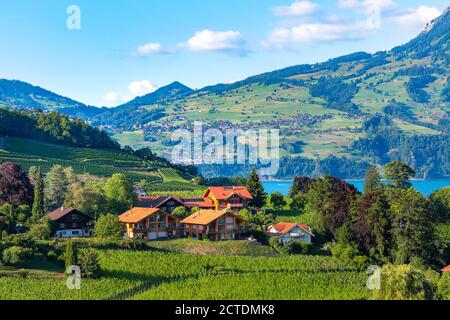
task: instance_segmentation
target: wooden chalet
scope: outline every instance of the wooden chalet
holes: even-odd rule
[[[201,209],[210,209],[217,210],[230,209],[234,211],[238,211],[244,208],[248,207],[249,203],[253,198],[248,190],[246,186],[231,186],[229,187],[209,187],[202,198],[198,199],[186,199],[183,201],[185,206],[189,208],[197,207]]]
[[[247,231],[245,227],[245,220],[241,218],[229,210],[199,210],[199,211],[181,221],[181,223],[185,225],[185,235],[201,240],[203,239],[207,239],[215,241],[224,240],[239,240]]]
[[[67,208],[61,207],[50,213],[46,215],[43,219],[48,219],[56,225],[56,229],[55,236],[59,238],[78,238],[89,237],[93,236],[93,218],[73,208]]]
[[[137,206],[144,208],[157,208],[164,212],[171,213],[178,207],[185,206],[181,198],[169,196],[138,196],[138,202]]]
[[[125,225],[126,231],[125,236],[128,238],[136,238],[141,237],[146,240],[152,240],[164,238],[171,238],[182,234],[182,227],[179,223],[179,219],[157,208],[143,208],[135,207],[119,216],[119,221]]]

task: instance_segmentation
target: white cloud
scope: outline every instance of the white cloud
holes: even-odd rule
[[[310,15],[316,11],[318,7],[318,5],[309,1],[295,1],[295,2],[288,6],[279,6],[274,8],[273,11],[275,15],[280,16],[305,16]]]
[[[368,22],[364,21],[352,24],[335,24],[327,23],[305,24],[288,28],[277,28],[272,31],[265,42],[263,42],[263,46],[268,47],[274,46],[277,47],[281,47],[292,44],[307,43],[312,44],[326,42],[357,40],[364,38],[372,29]]]
[[[103,97],[103,101],[105,101],[109,105],[114,106],[120,104],[124,102],[123,98],[121,94],[116,92],[109,92]]]
[[[129,84],[128,88],[129,92],[133,98],[138,96],[142,96],[155,91],[159,88],[154,84],[147,80],[143,80],[141,81],[135,81]]]
[[[396,23],[403,27],[408,28],[423,27],[427,23],[441,15],[441,11],[435,7],[420,6],[414,9],[410,9],[405,13],[401,14],[393,18]]]
[[[346,9],[352,9],[358,11],[362,13],[371,14],[375,11],[379,10],[380,11],[386,11],[395,8],[397,5],[395,1],[391,0],[339,0],[339,7]]]
[[[173,53],[173,51],[163,47],[161,44],[154,42],[150,42],[152,43],[145,44],[138,47],[136,49],[133,55],[140,56],[146,56],[158,54],[166,54]]]
[[[206,30],[199,31],[194,34],[194,36],[184,43],[179,43],[178,46],[182,48],[186,48],[192,51],[198,52],[201,51],[219,51],[232,53],[239,54],[245,54],[245,41],[243,37],[240,32],[234,31],[224,31],[226,32],[213,31],[205,29]]]
[[[125,95],[117,92],[109,92],[103,97],[103,101],[108,104],[107,105],[111,107],[119,105],[127,102],[139,96],[142,96],[153,92],[157,90],[158,86],[152,83],[148,80],[137,81],[131,82],[128,86],[128,91]]]

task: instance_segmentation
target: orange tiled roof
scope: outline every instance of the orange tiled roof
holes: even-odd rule
[[[240,196],[244,198],[245,199],[250,200],[253,198],[247,188],[248,187],[242,186],[231,186],[229,187],[209,187],[207,192],[211,192],[217,200],[225,200],[235,194]]]
[[[446,272],[450,272],[450,265],[448,265],[448,266],[442,269],[441,271]]]
[[[199,211],[195,213],[181,221],[181,223],[185,224],[206,225],[207,225],[225,215],[226,214],[233,215],[235,215],[231,213],[226,211],[218,210],[199,210]],[[241,220],[240,218],[238,217]]]
[[[160,210],[157,208],[132,208],[132,209],[119,216],[119,221],[123,223],[137,223],[158,212]]]

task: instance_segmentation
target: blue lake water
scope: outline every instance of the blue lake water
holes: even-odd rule
[[[428,196],[435,191],[442,188],[450,185],[450,180],[415,180],[411,182],[414,188],[423,194],[423,195]],[[284,195],[288,195],[288,194],[293,182],[291,181],[270,181],[262,183],[267,193],[279,192]],[[362,192],[364,187],[364,180],[345,180],[349,183],[353,185]]]

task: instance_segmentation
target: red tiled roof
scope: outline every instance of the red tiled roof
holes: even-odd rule
[[[442,269],[441,271],[444,272],[450,272],[450,265],[448,265],[448,266]]]
[[[278,235],[281,235],[286,233],[293,229],[294,227],[298,226],[305,230],[306,231],[311,234],[309,225],[305,224],[300,224],[284,222],[280,222],[278,223],[273,225],[268,228],[268,229],[272,228],[276,230]]]
[[[205,194],[205,198],[208,191],[212,193],[217,200],[225,200],[235,194],[245,199],[250,200],[253,198],[247,188],[248,187],[242,186],[232,186],[228,187],[209,187],[206,193]]]
[[[66,215],[71,213],[75,213],[82,214],[86,216],[88,216],[87,215],[81,212],[76,209],[72,208],[67,208],[61,207],[46,215],[44,218],[47,218],[51,220],[51,221],[55,221],[60,219]]]

